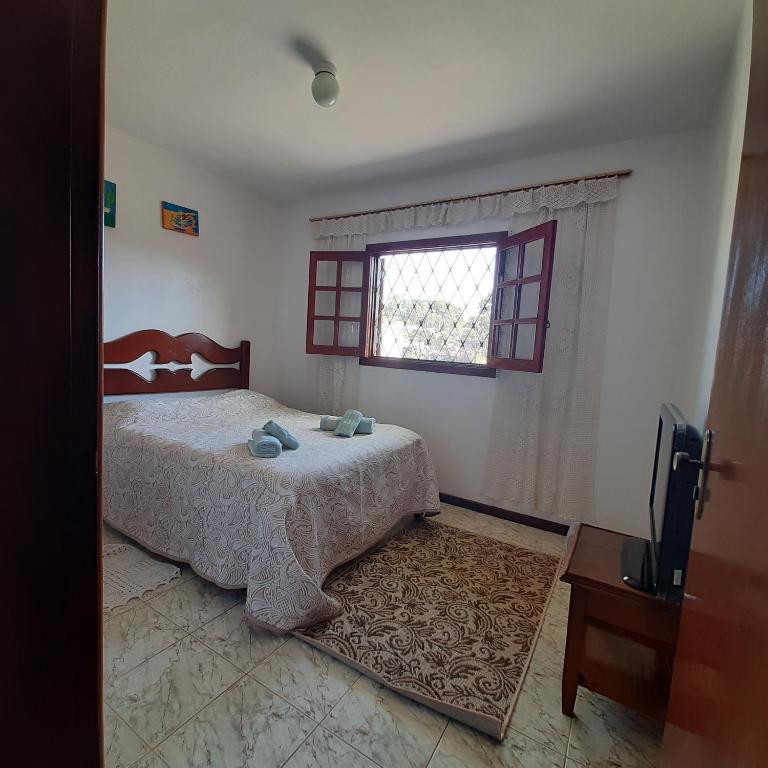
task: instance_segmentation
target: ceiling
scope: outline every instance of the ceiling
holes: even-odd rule
[[[293,200],[427,174],[710,124],[722,85],[743,4],[743,0],[355,0],[111,0],[108,11],[107,64],[107,122],[121,130],[194,159],[199,164],[237,178],[279,200]],[[309,93],[313,71],[295,52],[296,38],[310,39],[337,66],[341,93],[336,107],[318,108]]]

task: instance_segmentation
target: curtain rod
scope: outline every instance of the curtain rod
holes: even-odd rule
[[[396,206],[365,211],[333,215],[328,215],[310,218],[310,222],[314,222],[333,219],[341,219],[359,216],[391,212],[416,207],[439,204],[458,202],[469,199],[485,198],[497,195],[530,190],[542,187],[606,178],[615,176],[619,178],[627,177],[632,174],[632,169],[623,169],[623,170],[603,172],[597,174],[568,178],[516,187],[479,194],[433,200],[425,202]]]

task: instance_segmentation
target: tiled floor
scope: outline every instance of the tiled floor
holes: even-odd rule
[[[657,764],[660,736],[657,726],[608,700],[582,690],[577,701],[577,717],[572,720],[560,714],[560,677],[566,629],[568,587],[558,583],[506,739],[502,744],[381,687],[323,653],[294,638],[275,636],[250,626],[243,614],[243,592],[219,590],[183,568],[181,578],[105,616],[105,745],[107,768],[315,768],[582,768],[652,768]],[[564,538],[446,505],[440,521],[541,551],[561,554]]]

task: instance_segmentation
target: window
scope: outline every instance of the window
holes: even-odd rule
[[[307,353],[363,356],[366,352],[366,332],[368,325],[368,303],[370,291],[369,280],[370,259],[365,253],[353,252],[312,252],[310,256],[310,273],[307,322]]]
[[[307,331],[307,353],[357,355],[361,364],[493,376],[497,368],[532,371],[542,370],[556,225],[553,221],[511,236],[500,233],[372,245],[364,252],[315,252],[311,253]]]

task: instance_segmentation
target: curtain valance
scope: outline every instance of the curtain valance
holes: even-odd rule
[[[540,186],[535,188],[490,195],[472,196],[447,202],[420,204],[412,206],[351,216],[312,220],[312,235],[314,239],[371,235],[429,227],[462,224],[481,219],[510,219],[516,215],[533,212],[545,208],[555,211],[574,207],[580,204],[591,204],[608,201],[616,198],[618,194],[618,176],[612,176],[593,179],[586,179],[570,183]]]

